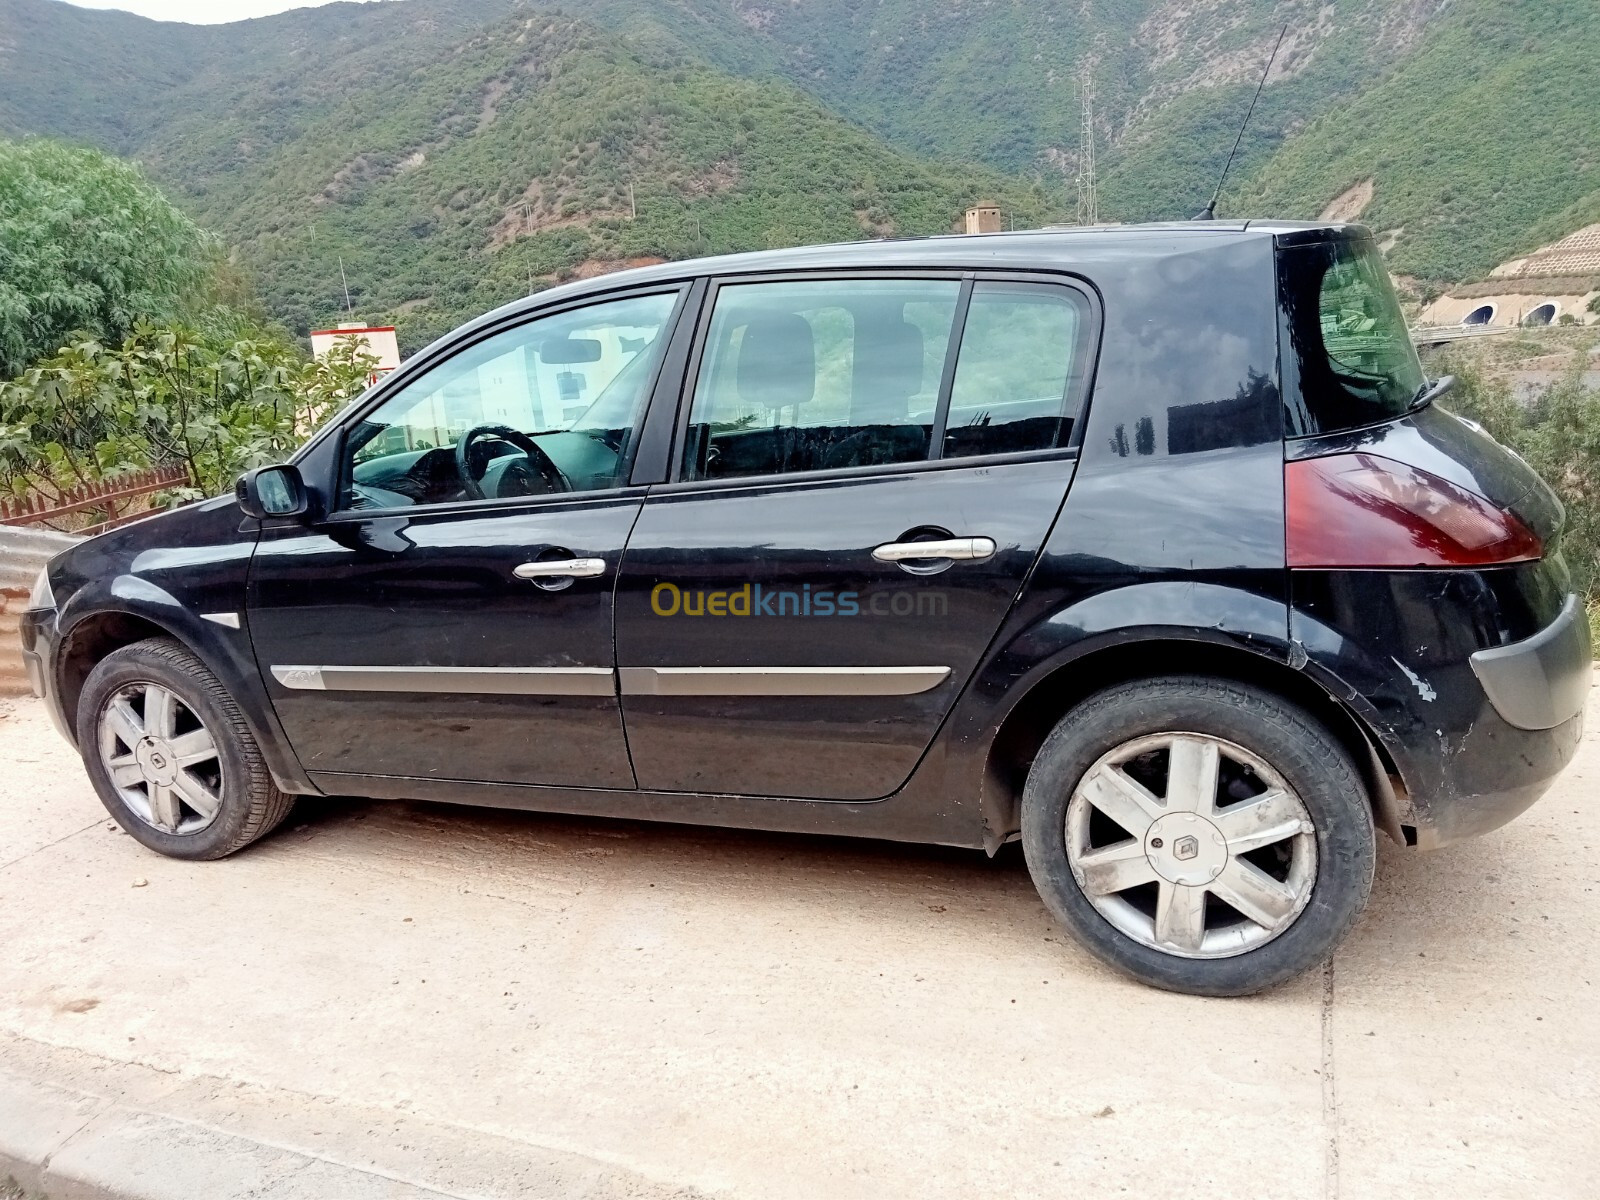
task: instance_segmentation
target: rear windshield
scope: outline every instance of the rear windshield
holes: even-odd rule
[[[1425,378],[1389,275],[1371,238],[1360,237],[1279,249],[1279,292],[1284,311],[1287,434],[1293,436],[1342,431],[1383,422],[1404,415],[1425,387]],[[1292,386],[1292,375],[1298,374],[1298,388]]]

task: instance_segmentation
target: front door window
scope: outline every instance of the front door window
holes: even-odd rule
[[[341,509],[356,510],[403,508],[417,505],[501,500],[563,492],[584,492],[621,487],[631,462],[633,436],[659,364],[665,330],[677,299],[676,292],[617,300],[544,317],[491,337],[440,364],[403,388],[352,429],[346,439]]]

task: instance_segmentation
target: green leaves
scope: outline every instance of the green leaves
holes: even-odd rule
[[[1480,422],[1495,439],[1517,451],[1559,493],[1568,513],[1561,548],[1571,569],[1575,589],[1589,597],[1591,605],[1600,606],[1600,389],[1584,386],[1588,344],[1580,343],[1564,376],[1526,405],[1517,401],[1504,381],[1494,380],[1464,361],[1441,360],[1441,373],[1456,373],[1459,384],[1443,404],[1451,410]]]
[[[118,348],[81,336],[0,388],[0,484],[14,493],[58,494],[61,489],[160,464],[179,463],[188,469],[190,484],[173,495],[179,501],[226,492],[240,471],[284,459],[306,436],[367,387],[377,362],[355,338],[341,339],[322,361],[306,362],[293,342],[232,312],[217,309],[200,326],[140,324]]]
[[[35,360],[58,349],[75,330],[120,343],[138,321],[174,318],[209,277],[215,250],[213,241],[175,208],[134,167],[93,150],[70,148],[41,138],[19,142],[0,141],[0,377],[16,376]]]

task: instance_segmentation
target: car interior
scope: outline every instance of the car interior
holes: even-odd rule
[[[388,404],[352,430],[346,441],[345,461],[350,464],[343,506],[354,511],[594,490],[618,486],[627,466],[636,416],[658,360],[653,338],[629,347],[630,359],[567,429],[524,429],[482,419],[443,444],[420,446],[407,428],[405,420],[385,421]],[[547,339],[537,349],[541,361],[558,366],[597,358],[591,339],[567,338],[560,346]],[[475,419],[487,415],[480,395],[460,407]]]
[[[1077,310],[1064,288],[1000,285],[973,290],[944,421],[936,421],[956,315],[956,284],[856,284],[749,286],[729,288],[719,300],[693,395],[681,479],[706,480],[869,467],[1067,446],[1073,428],[1067,402],[1075,384]],[[632,438],[657,359],[659,325],[640,337],[576,317],[555,319],[556,335],[494,343],[446,364],[378,409],[346,437],[344,509],[371,510],[593,490],[618,486],[628,465]],[[537,397],[541,379],[565,401],[593,381],[601,388],[594,400],[553,427],[547,421],[553,399]],[[602,358],[623,364],[609,377],[595,366]],[[931,453],[936,424],[943,424],[937,454]]]
[[[695,398],[684,465],[685,479],[710,479],[921,462],[929,457],[954,307],[867,294],[840,307],[785,312],[756,307],[717,323]],[[982,320],[969,320],[940,449],[944,458],[1029,451],[1066,445],[1073,425],[1065,410],[1073,327],[1061,319],[1072,311],[1058,296],[1003,297],[1008,320],[1037,334],[1021,356],[1011,338],[990,336]],[[1046,363],[1031,379],[1017,364]],[[973,317],[989,297],[974,297]]]

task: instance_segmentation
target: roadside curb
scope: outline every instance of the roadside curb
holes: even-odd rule
[[[0,1179],[12,1174],[25,1190],[43,1192],[52,1200],[274,1200],[457,1200],[458,1196],[250,1139],[197,1123],[131,1108],[101,1097],[0,1072]]]

